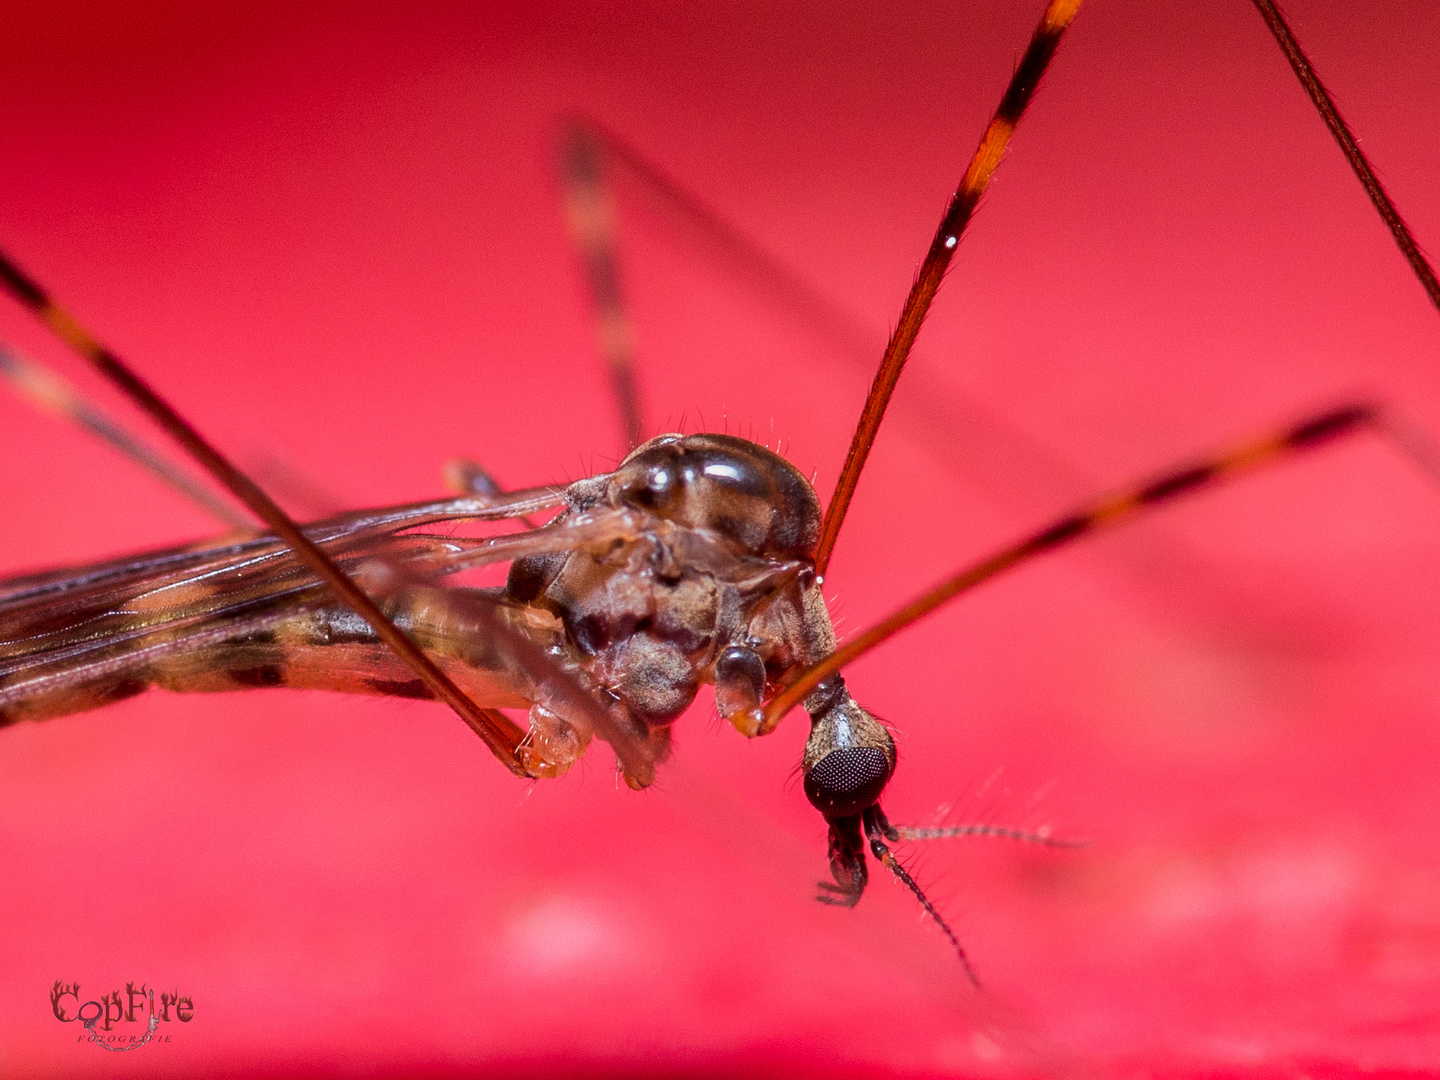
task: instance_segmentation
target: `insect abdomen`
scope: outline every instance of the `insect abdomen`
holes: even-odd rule
[[[65,671],[25,679],[23,674],[0,687],[0,726],[24,720],[40,720],[99,708],[155,688],[191,694],[283,687],[409,698],[429,698],[429,691],[357,615],[338,606],[290,616],[263,629],[182,650],[163,652],[147,663],[144,649],[95,664],[91,677]],[[460,651],[455,641],[437,642],[435,628],[397,612],[397,621],[432,653],[457,683],[482,707],[529,707],[531,690],[523,676],[504,663],[504,655],[472,640]]]

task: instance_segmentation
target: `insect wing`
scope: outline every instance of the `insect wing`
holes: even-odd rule
[[[332,604],[327,591],[281,541],[260,535],[215,548],[180,548],[68,572],[48,572],[0,582],[0,704],[18,701],[32,694],[105,676],[120,681],[159,658],[267,628],[292,615]],[[633,537],[637,526],[633,515],[621,512],[590,514],[521,533],[479,539],[404,531],[448,521],[517,516],[550,506],[559,498],[553,488],[512,495],[477,513],[470,500],[450,500],[391,510],[355,512],[306,529],[351,574],[370,564],[404,574],[408,582],[426,582],[463,570],[523,557],[566,552],[583,545],[605,546]]]

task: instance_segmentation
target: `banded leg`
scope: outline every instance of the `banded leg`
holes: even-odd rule
[[[569,234],[579,256],[593,307],[599,347],[606,362],[625,437],[624,453],[643,442],[643,415],[635,366],[633,327],[623,300],[616,245],[613,201],[604,179],[602,146],[584,125],[567,124],[561,134],[561,176]]]
[[[697,250],[756,298],[815,338],[839,361],[872,377],[884,339],[848,306],[823,293],[759,241],[623,136],[590,116],[574,116],[566,123],[586,134],[602,156],[602,175],[619,199],[632,199],[682,233],[688,250]],[[1063,505],[1096,489],[1099,484],[1080,467],[979,401],[944,383],[929,369],[906,365],[907,393],[893,397],[887,408],[887,423],[899,422],[931,460],[1011,516],[1030,515],[1036,506]],[[1185,624],[1217,622],[1232,626],[1218,610],[1252,612],[1254,605],[1242,588],[1156,522],[1136,530],[1093,555],[1098,569],[1117,580],[1133,599]],[[737,699],[732,710],[720,709],[727,719],[753,707]]]
[[[147,471],[180,495],[230,528],[247,531],[254,527],[252,521],[192,477],[146,446],[144,442],[90,401],[57,373],[44,365],[21,356],[0,342],[0,373],[23,398],[40,410],[52,413],[100,438],[123,456]]]
[[[1078,11],[1081,0],[1050,0],[1000,103],[940,223],[909,294],[866,399],[835,490],[826,510],[815,555],[816,574],[823,577],[846,513],[884,415],[917,336],[964,231],[990,181],[1064,33]]]
[[[828,657],[806,669],[765,707],[765,724],[771,727],[824,681],[858,657],[957,596],[1006,571],[1086,536],[1140,515],[1157,506],[1204,489],[1224,480],[1325,444],[1339,437],[1370,428],[1394,438],[1406,452],[1414,452],[1393,430],[1393,423],[1370,405],[1352,404],[1324,412],[1287,428],[1235,446],[1226,451],[1167,471],[1154,479],[1083,506],[1046,527],[972,565],[965,567],[841,646]]]
[[[1440,280],[1381,183],[1372,166],[1274,1],[1270,0],[1252,0],[1317,110],[1432,303],[1440,312]]]
[[[502,714],[478,707],[381,609],[259,486],[230,462],[128,366],[57,305],[39,285],[4,255],[0,255],[0,286],[148,414],[207,471],[262,520],[343,603],[361,616],[377,635],[417,675],[434,697],[451,707],[505,766],[518,776],[529,777],[518,753],[523,733]],[[628,775],[653,776],[653,767],[642,747],[613,725],[603,706],[533,643],[502,625],[486,603],[474,603],[476,623],[508,643],[519,660],[542,682],[552,684],[575,708],[587,712],[598,729],[614,732],[614,745]]]

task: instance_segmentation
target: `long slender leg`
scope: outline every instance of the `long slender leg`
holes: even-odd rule
[[[363,617],[381,639],[421,678],[434,695],[452,708],[514,774],[527,775],[516,753],[524,734],[502,714],[490,715],[475,705],[429,657],[383,613],[380,609],[259,487],[232,464],[133,371],[52,301],[42,288],[5,256],[0,254],[0,285],[148,414],[203,467],[284,540],[302,562],[334,591],[340,600]],[[516,642],[521,649],[530,643]]]
[[[603,176],[618,197],[631,199],[682,233],[688,249],[697,249],[755,296],[814,337],[842,361],[872,376],[883,338],[845,304],[823,293],[754,237],[624,137],[590,116],[571,116],[565,123],[586,133],[603,155]],[[890,400],[887,423],[900,422],[933,461],[1011,515],[1028,515],[1041,506],[1063,505],[1097,489],[1098,483],[1075,464],[973,398],[966,397],[925,369],[906,365],[907,392]],[[1238,583],[1226,578],[1158,522],[1092,554],[1128,587],[1133,598],[1189,623],[1217,618],[1217,609],[1249,612],[1254,608]]]
[[[1440,311],[1440,281],[1413,237],[1406,223],[1384,189],[1373,168],[1273,0],[1252,0],[1281,48],[1300,82],[1347,159],[1366,192],[1434,306]]]
[[[607,186],[613,175],[645,195],[650,206],[657,206],[687,229],[698,243],[761,298],[769,300],[843,354],[862,359],[868,371],[874,364],[875,335],[848,307],[823,294],[733,222],[617,133],[588,116],[572,116],[565,120],[567,139],[588,141],[590,151],[599,158],[598,179]]]
[[[986,188],[1065,31],[1080,6],[1080,0],[1051,0],[973,157],[941,221],[905,303],[865,403],[835,491],[827,507],[815,556],[816,572],[823,577],[850,502],[889,401],[895,389],[914,342],[965,229]]]
[[[252,521],[190,476],[153,451],[122,425],[107,415],[53,370],[0,344],[0,373],[23,398],[41,410],[53,413],[100,438],[118,452],[156,477],[183,497],[231,528],[248,530],[253,527]]]
[[[1219,481],[1315,447],[1346,434],[1369,428],[1390,434],[1386,420],[1370,405],[1354,404],[1328,411],[1285,429],[1236,446],[1228,451],[1173,469],[1152,480],[1081,507],[1048,526],[949,577],[886,618],[845,643],[834,653],[804,671],[766,706],[765,724],[772,727],[783,715],[832,674],[941,605],[1001,573],[1089,534],[1132,518],[1156,506],[1209,487]]]
[[[613,391],[624,430],[626,452],[643,442],[643,416],[634,360],[634,337],[630,319],[623,300],[616,247],[613,202],[604,179],[602,146],[583,125],[567,124],[562,132],[561,167],[566,216],[571,238],[577,249],[593,304],[599,346],[609,368]]]

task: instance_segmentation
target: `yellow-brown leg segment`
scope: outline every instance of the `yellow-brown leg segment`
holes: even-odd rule
[[[344,604],[355,611],[425,684],[434,696],[448,705],[478,734],[498,759],[517,775],[527,776],[517,754],[522,732],[501,715],[480,708],[339,568],[261,488],[235,466],[122,361],[51,300],[47,293],[15,264],[0,253],[0,286],[125,394],[186,450],[202,467],[263,521]],[[522,649],[528,642],[514,642]]]
[[[643,417],[635,365],[633,328],[623,300],[616,240],[614,203],[604,177],[604,150],[591,129],[579,123],[567,123],[561,135],[561,179],[569,234],[579,256],[593,307],[599,348],[608,366],[626,442],[623,450],[627,453],[643,441]]]
[[[1414,451],[1375,408],[1366,404],[1351,404],[1324,412],[1289,427],[1166,472],[1155,479],[1084,506],[1014,544],[954,574],[837,649],[834,653],[804,671],[766,706],[766,725],[772,726],[819,685],[850,662],[950,600],[1005,571],[1182,496],[1193,494],[1218,482],[1364,429],[1377,430],[1395,439],[1414,456]]]
[[[1077,13],[1081,0],[1051,0],[945,213],[905,303],[866,400],[831,501],[827,507],[815,556],[816,573],[823,577],[850,502],[888,404],[921,327],[965,229],[1003,156],[1013,133],[1030,102],[1064,32]]]

